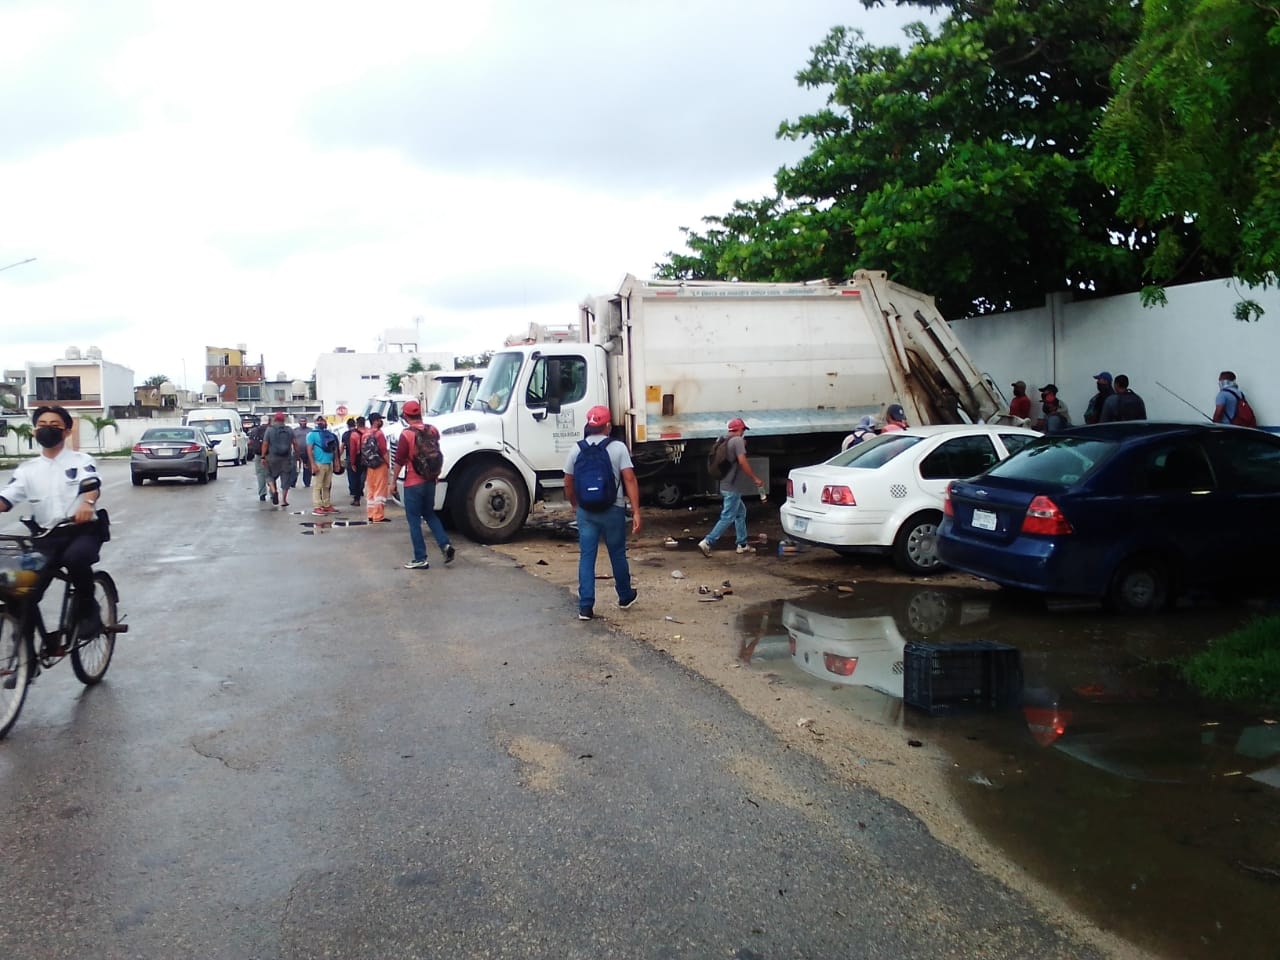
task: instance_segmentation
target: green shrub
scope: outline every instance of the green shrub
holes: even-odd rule
[[[1244,704],[1273,707],[1280,706],[1280,616],[1274,615],[1257,619],[1237,630],[1213,641],[1207,649],[1191,658],[1182,665],[1183,674],[1190,683],[1208,697]]]

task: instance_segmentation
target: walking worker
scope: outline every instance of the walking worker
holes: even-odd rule
[[[868,414],[861,417],[858,426],[848,435],[843,440],[841,450],[845,450],[877,435],[874,417]]]
[[[283,411],[274,414],[272,424],[265,432],[260,455],[265,459],[267,466],[269,491],[272,504],[286,508],[288,504],[288,492],[296,483],[296,475],[294,447],[294,431],[286,425],[286,415]]]
[[[269,475],[266,460],[262,453],[264,438],[269,425],[265,422],[260,422],[253,427],[248,435],[247,457],[254,462],[258,494],[260,502],[265,502],[269,492]]]
[[[768,499],[763,480],[756,475],[747,459],[744,433],[749,429],[741,418],[732,418],[727,425],[728,440],[727,457],[732,465],[720,481],[719,488],[722,499],[722,511],[720,517],[709,534],[697,544],[704,556],[710,557],[713,546],[717,539],[732,526],[735,532],[736,551],[739,555],[754,554],[756,549],[747,543],[746,507],[742,496],[759,490],[762,503]]]
[[[291,488],[297,484],[297,474],[301,475],[303,486],[309,488],[311,484],[311,471],[310,460],[307,450],[307,439],[311,432],[306,415],[298,415],[297,424],[293,430],[294,441],[295,473],[294,481],[289,484]]]
[[[446,567],[454,561],[455,550],[434,507],[436,488],[442,461],[427,463],[421,455],[424,443],[438,455],[439,434],[435,427],[422,421],[420,402],[411,399],[403,404],[401,411],[406,424],[399,437],[394,460],[397,471],[402,467],[405,471],[403,502],[414,557],[403,565],[407,569],[430,569],[425,540],[422,533],[422,523],[426,522],[443,556]]]
[[[346,430],[342,438],[343,454],[346,465],[348,489],[352,506],[359,506],[365,482],[365,470],[359,453],[365,432],[365,421],[363,416],[354,419],[348,418]]]
[[[1219,373],[1218,392],[1215,398],[1215,407],[1212,421],[1219,423],[1227,423],[1242,426],[1257,427],[1256,415],[1237,382],[1236,375],[1233,371],[1226,370]]]
[[[626,553],[626,501],[630,501],[632,512],[631,533],[638,534],[642,526],[638,483],[629,451],[625,444],[610,437],[611,415],[608,406],[598,405],[588,409],[584,438],[570,449],[564,468],[564,488],[566,497],[575,510],[579,536],[578,619],[586,621],[594,618],[596,564],[600,540],[605,541],[620,609],[629,609],[637,602],[638,592],[633,588]]]
[[[339,464],[340,448],[337,436],[327,429],[327,420],[321,416],[316,418],[313,430],[307,434],[307,453],[311,475],[314,481],[313,488],[313,515],[322,516],[337,512],[331,501],[332,477]]]
[[[382,430],[383,415],[376,411],[370,414],[368,428],[362,440],[361,459],[365,474],[365,491],[367,519],[371,522],[384,522],[389,479],[389,452],[386,437]]]
[[[1026,381],[1019,380],[1012,383],[1013,397],[1010,403],[1010,416],[1026,420],[1031,419],[1031,398],[1026,394]]]
[[[1129,378],[1123,374],[1115,375],[1113,383],[1113,393],[1104,401],[1099,422],[1146,420],[1147,416],[1144,400],[1129,388]]]
[[[885,425],[881,428],[881,433],[897,432],[905,430],[909,427],[903,406],[895,403],[889,405],[886,411],[886,420]]]
[[[1105,402],[1113,393],[1113,379],[1111,373],[1103,371],[1095,375],[1096,393],[1091,396],[1084,415],[1084,424],[1095,424],[1100,422],[1102,409]]]

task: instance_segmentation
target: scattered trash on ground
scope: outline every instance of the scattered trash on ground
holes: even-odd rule
[[[672,578],[677,579],[685,579],[685,575],[683,571],[678,569],[674,569],[671,573]]]

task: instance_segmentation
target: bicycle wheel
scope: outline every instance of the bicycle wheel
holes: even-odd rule
[[[22,636],[18,619],[6,611],[0,614],[0,738],[4,737],[17,719],[25,700],[32,669],[31,644]]]
[[[94,598],[99,603],[102,629],[92,637],[76,637],[71,653],[71,662],[74,673],[78,680],[87,685],[97,684],[103,677],[109,666],[113,653],[116,634],[112,628],[116,626],[118,593],[112,578],[103,570],[94,573]]]

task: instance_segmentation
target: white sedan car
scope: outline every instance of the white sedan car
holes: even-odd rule
[[[975,476],[1040,436],[1037,432],[1020,427],[981,425],[944,425],[910,428],[903,431],[884,434],[849,448],[822,464],[791,470],[786,484],[787,499],[781,508],[782,527],[789,537],[834,549],[841,554],[862,551],[892,552],[895,562],[905,572],[919,574],[937,572],[942,566],[936,552],[936,530],[941,521],[945,491],[950,480]]]

